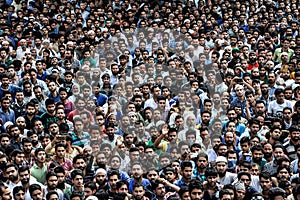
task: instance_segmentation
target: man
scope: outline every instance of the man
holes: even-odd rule
[[[84,183],[90,182],[93,181],[94,172],[92,171],[91,166],[88,166],[87,162],[87,158],[84,156],[80,154],[77,154],[73,159],[73,163],[74,169],[80,169],[84,178]]]
[[[47,111],[45,103],[46,100],[43,94],[43,90],[41,86],[37,85],[33,87],[33,91],[38,103],[38,111],[43,112],[43,113]]]
[[[38,182],[42,184],[45,184],[46,178],[47,169],[47,165],[45,164],[46,160],[46,154],[44,149],[42,148],[37,148],[34,153],[35,158],[35,162],[34,165],[30,168],[30,172],[33,177],[35,177]]]
[[[17,185],[19,184],[20,178],[18,173],[18,169],[17,165],[16,165],[12,163],[8,164],[7,164],[5,169],[5,173],[8,177],[9,181],[8,186],[11,190]]]
[[[209,167],[205,172],[205,176],[206,180],[203,184],[204,191],[203,198],[206,199],[217,199],[217,197],[219,190],[219,186],[217,182],[218,177],[218,173],[217,169],[213,167]]]
[[[11,102],[9,98],[7,97],[2,97],[0,101],[1,102],[0,115],[0,119],[1,117],[0,121],[3,125],[7,122],[11,122],[15,123],[15,112],[10,108],[11,104]]]
[[[148,200],[150,199],[144,196],[145,194],[145,192],[144,185],[141,183],[135,183],[133,186],[133,200]]]
[[[25,190],[23,186],[16,186],[15,188],[14,186],[13,193],[13,199],[16,200],[25,200]],[[30,196],[29,197],[30,199]]]
[[[263,157],[263,152],[264,150],[262,146],[260,145],[256,145],[251,148],[252,156],[252,161],[260,166],[260,170],[262,170],[264,166],[267,162]]]
[[[276,100],[271,101],[268,107],[268,112],[267,112],[269,116],[276,116],[279,112],[283,112],[283,109],[286,107],[293,108],[292,103],[284,98],[284,90],[280,88],[277,88],[274,93],[275,95]]]
[[[93,182],[89,182],[91,183],[86,183],[84,186],[84,198],[87,199],[89,197],[94,196],[97,190],[96,184]]]
[[[269,199],[269,192],[272,186],[272,180],[270,174],[268,172],[262,171],[264,172],[260,173],[259,178],[259,183],[261,188],[261,192],[264,198],[265,199]]]
[[[117,193],[116,183],[120,180],[120,175],[118,171],[116,170],[111,170],[110,172],[109,170],[107,177],[108,175],[108,180],[110,188],[108,191],[109,195],[112,196]]]
[[[89,113],[91,123],[95,122],[94,121],[92,113],[86,109],[85,108],[86,104],[84,99],[82,98],[84,97],[77,97],[75,102],[76,108],[76,109],[70,112],[68,116],[68,119],[69,121],[73,121],[74,116],[78,115],[83,111],[85,111]]]
[[[49,124],[52,122],[56,122],[57,120],[56,116],[55,115],[55,103],[53,99],[46,99],[45,103],[46,107],[46,109],[47,111],[43,113],[40,117],[41,120],[46,130],[49,128]]]
[[[24,100],[24,94],[22,90],[18,90],[17,92],[16,90],[16,99],[15,97],[14,103],[12,103],[11,107],[12,109],[15,113],[15,118],[19,118],[17,117],[22,116],[25,114],[26,107],[26,104]]]
[[[29,190],[30,196],[33,200],[43,200],[43,192],[42,187],[38,184],[33,184],[29,186]]]
[[[115,134],[115,124],[113,123],[109,123],[105,126],[107,137],[108,135],[108,138],[103,140],[103,143],[107,143],[111,145],[112,148],[115,148],[116,143],[119,138],[120,141],[121,137],[116,135]]]
[[[189,192],[191,200],[202,200],[204,192],[204,189],[200,181],[196,180],[194,181],[192,181],[188,188],[189,188]]]
[[[64,199],[71,200],[71,194],[76,192],[80,193],[82,198],[84,198],[83,180],[83,175],[81,170],[80,169],[76,169],[71,172],[71,177],[73,186],[69,189],[65,191],[64,195]]]
[[[74,116],[74,133],[73,131],[71,135],[72,137],[72,145],[74,145],[78,146],[82,148],[87,145],[89,145],[90,141],[90,136],[88,132],[83,131],[83,121],[80,117],[76,116],[75,118]]]
[[[192,179],[192,171],[193,167],[191,162],[189,161],[183,161],[181,164],[182,178],[175,182],[174,184],[179,187],[181,188],[181,187],[185,186],[189,186],[190,183]]]
[[[244,87],[243,85],[238,84],[236,85],[235,86],[234,90],[236,94],[236,98],[231,102],[230,108],[234,108],[237,104],[238,105],[242,107],[242,117],[246,118],[246,101]]]
[[[71,171],[73,169],[73,165],[71,160],[70,160],[65,157],[66,151],[66,145],[62,143],[57,143],[55,146],[55,154],[52,158],[52,160],[48,163],[48,167],[52,162],[57,162],[67,171]]]
[[[223,156],[218,156],[216,159],[216,167],[218,171],[219,177],[219,182],[221,185],[225,185],[230,184],[236,179],[236,174],[230,173],[232,172],[227,172],[228,167],[228,163],[227,159]]]
[[[36,114],[35,104],[32,102],[28,102],[26,105],[26,109],[24,117],[26,125],[26,129],[31,129],[34,125],[34,121],[39,118]]]
[[[60,100],[60,102],[62,102],[64,106],[64,110],[67,117],[68,115],[71,111],[75,110],[75,105],[72,101],[68,100],[68,92],[66,88],[62,87],[60,87],[58,92]]]
[[[249,172],[245,172],[243,171],[238,173],[238,180],[243,183],[244,183],[246,194],[245,192],[246,199],[249,199],[250,200],[252,195],[257,192],[259,192],[256,189],[251,186],[250,187],[251,181],[251,174]]]
[[[57,188],[62,190],[63,193],[66,193],[64,192],[72,187],[70,185],[66,183],[66,173],[64,169],[60,166],[59,166],[55,168],[54,171],[56,173],[58,180]]]
[[[300,131],[298,126],[292,125],[289,129],[289,133],[290,139],[286,142],[283,144],[285,151],[286,154],[290,159],[292,161],[298,158],[297,157],[296,147],[299,146],[300,142]]]
[[[22,150],[16,149],[14,150],[12,150],[14,151],[10,154],[12,163],[16,164],[19,168],[20,167],[24,165],[26,165],[24,152]]]
[[[269,192],[269,198],[271,199],[278,200],[282,200],[286,199],[286,192],[282,189],[278,187],[274,187],[276,188],[272,188]]]
[[[59,196],[59,199],[61,200],[65,199],[63,197],[63,194],[61,190],[57,188],[57,183],[58,185],[57,179],[58,181],[57,174],[56,176],[55,172],[49,171],[46,175],[46,187],[44,191],[44,197],[46,197],[46,196],[49,191],[53,191],[53,190],[57,192]]]
[[[143,175],[142,165],[140,163],[136,162],[132,164],[131,168],[132,178],[131,177],[128,181],[129,185],[129,192],[132,193],[134,189],[134,184],[138,183],[143,184],[141,185],[145,187],[147,186],[151,183],[150,182],[148,179],[144,179],[142,175]]]
[[[206,179],[206,170],[208,166],[209,162],[208,164],[208,155],[204,153],[201,153],[197,155],[196,160],[196,166],[193,171],[193,177],[196,177],[201,179],[203,183]]]
[[[3,73],[2,76],[0,90],[0,97],[3,97],[4,96],[4,92],[8,91],[9,92],[12,94],[12,99],[16,99],[15,98],[16,91],[21,90],[22,90],[22,89],[12,84],[10,84],[9,77],[10,76],[6,73]]]
[[[9,187],[5,186],[1,186],[0,189],[0,195],[1,199],[6,200],[11,200],[12,198],[11,193],[11,189],[10,191]]]
[[[279,158],[283,157],[284,155],[284,148],[281,143],[276,143],[273,148],[273,153],[274,159],[272,161],[265,164],[264,169],[265,170],[270,173],[271,176],[275,175],[277,172],[278,162]]]
[[[109,189],[109,186],[107,182],[107,173],[105,169],[101,168],[99,168],[95,173],[95,178],[96,182],[97,190],[101,190],[102,189],[106,191]]]
[[[24,153],[25,157],[25,161],[27,166],[32,167],[34,163],[34,156],[32,155],[33,147],[31,139],[27,137],[28,138],[23,138],[22,140],[22,144],[23,148],[22,149]]]
[[[155,181],[157,182],[152,183],[152,190],[154,193],[157,200],[163,200],[166,193],[166,189],[164,184],[161,182]]]

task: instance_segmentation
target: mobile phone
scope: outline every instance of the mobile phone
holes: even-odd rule
[[[58,135],[57,138],[59,140],[66,140],[66,136],[64,135]]]

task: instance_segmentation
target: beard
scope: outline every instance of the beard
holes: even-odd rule
[[[218,173],[220,177],[224,177],[226,173],[226,171],[224,172],[218,172]]]
[[[64,181],[60,183],[58,183],[56,188],[63,190],[65,189],[65,181]]]
[[[266,153],[265,151],[264,156],[265,158],[269,158],[272,157],[272,153],[268,153],[270,152]],[[299,156],[300,156],[300,155],[299,154]]]
[[[29,178],[26,178],[21,180],[22,185],[25,185],[29,183]]]
[[[253,158],[253,162],[258,164],[261,163],[262,159],[263,158]]]
[[[10,174],[9,179],[10,181],[14,182],[18,180],[18,174],[17,176],[11,175]]]

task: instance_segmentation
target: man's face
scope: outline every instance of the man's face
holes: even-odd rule
[[[262,177],[261,176],[260,181],[259,183],[263,191],[267,191],[271,189],[272,185],[272,181],[270,179],[266,179]]]
[[[43,198],[43,194],[41,190],[36,190],[32,192],[31,196],[33,200],[42,200]]]
[[[51,114],[53,114],[55,111],[55,104],[51,104],[47,106],[47,111]]]
[[[83,171],[86,167],[86,163],[83,159],[79,159],[75,162],[77,163],[74,163],[74,168],[79,169]]]
[[[6,148],[10,143],[10,138],[8,137],[2,137],[1,141],[0,142],[1,146],[4,148]]]
[[[260,150],[255,150],[253,153],[252,158],[253,156],[253,162],[260,164],[260,163],[262,160],[263,156],[263,152]]]
[[[34,115],[36,111],[35,108],[35,107],[28,106],[26,110],[27,115],[32,116]]]
[[[200,189],[195,189],[197,188],[193,189],[190,193],[191,200],[202,200],[203,196],[203,191]]]
[[[283,156],[284,154],[283,149],[281,148],[275,148],[273,152],[273,154],[276,160],[277,158],[278,160],[278,158]]]
[[[3,190],[2,199],[5,200],[11,200],[12,198],[11,194],[11,190],[9,188],[5,188],[5,190],[3,187],[2,192]]]
[[[58,147],[56,151],[56,156],[60,159],[64,158],[65,156],[65,152],[66,152],[64,147]]]
[[[16,181],[17,180],[19,176],[18,177],[18,172],[15,167],[10,167],[6,169],[6,174],[7,174],[10,181]]]
[[[29,183],[30,175],[29,171],[27,170],[19,173],[20,179],[22,184],[24,185]]]
[[[23,152],[24,150],[25,154],[30,154],[32,150],[32,146],[33,147],[31,142],[27,142],[29,143],[24,143],[23,148]]]
[[[290,179],[290,175],[287,169],[284,168],[279,171],[278,172],[277,177],[279,181],[289,181]]]
[[[211,187],[215,187],[217,182],[217,178],[219,177],[215,176],[208,176],[207,179],[207,181],[210,186]]]
[[[74,187],[80,188],[83,187],[83,177],[79,175],[76,175],[74,179],[72,180]]]
[[[109,181],[109,185],[110,185],[112,189],[116,189],[116,184],[119,180],[118,176],[116,175],[112,175],[114,176],[110,176]]]
[[[182,173],[183,178],[188,179],[186,180],[190,180],[192,175],[192,168],[190,167],[185,167],[182,172],[183,174]]]
[[[18,165],[22,165],[22,164],[24,161],[25,157],[24,153],[20,153],[16,155],[15,160],[14,162]]]
[[[141,178],[141,177],[143,173],[142,169],[140,165],[133,165],[132,168],[133,178],[137,179]]]
[[[83,122],[79,121],[76,121],[74,125],[75,126],[75,130],[78,132],[82,132],[83,130]]]
[[[57,176],[50,176],[48,180],[47,181],[47,185],[49,192],[51,190],[55,190],[57,186],[58,182],[58,180]]]
[[[284,94],[285,93],[281,93],[277,95],[275,95],[275,96],[278,103],[281,104],[284,102],[284,97],[285,99]]]
[[[139,200],[143,199],[145,192],[144,188],[141,186],[139,187],[135,187],[133,191],[133,193],[134,199]]]
[[[150,182],[155,182],[156,179],[157,181],[158,176],[157,172],[153,170],[152,170],[148,172],[147,177]]]
[[[231,145],[235,144],[234,143],[234,136],[232,132],[227,132],[225,135],[225,139],[224,137],[226,144]]]
[[[224,174],[226,172],[227,168],[227,163],[223,162],[218,162],[216,166],[218,167],[216,167],[218,171],[218,172]]]
[[[106,172],[103,171],[99,172],[96,176],[96,181],[100,186],[101,184],[101,186],[105,184],[107,176],[106,177]]]
[[[154,190],[155,195],[157,196],[155,197],[162,198],[165,196],[166,192],[166,190],[164,184],[160,183],[159,183],[158,187]]]
[[[281,135],[281,130],[280,129],[276,129],[272,131],[270,135],[271,135],[272,139],[275,139],[273,140],[278,141],[280,139]]]
[[[25,200],[25,192],[22,190],[21,190],[15,194],[14,197],[15,200]]]

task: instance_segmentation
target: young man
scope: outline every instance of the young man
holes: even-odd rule
[[[192,181],[189,186],[189,192],[191,200],[202,200],[204,192],[203,186],[202,185],[200,181],[196,180],[194,181]]]
[[[72,193],[78,192],[79,193],[80,193],[82,198],[84,198],[83,180],[83,174],[81,170],[80,169],[76,169],[71,172],[71,178],[73,186],[69,189],[65,191],[64,196],[65,199],[70,200],[71,200]]]

